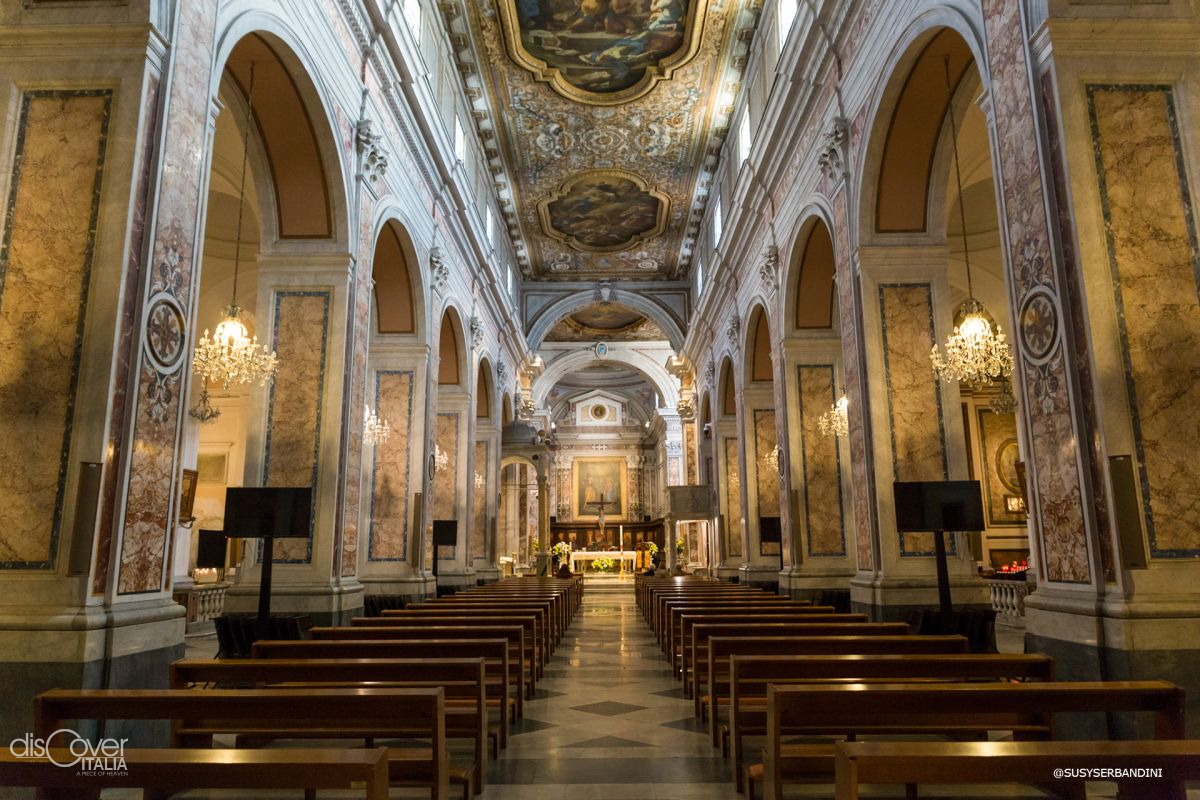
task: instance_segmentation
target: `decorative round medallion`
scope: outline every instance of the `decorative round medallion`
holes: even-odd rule
[[[609,349],[607,343],[603,342],[598,342],[595,346],[594,350],[596,357],[603,358],[608,355]]]
[[[1049,294],[1043,291],[1037,291],[1027,297],[1019,314],[1021,340],[1027,355],[1035,361],[1040,361],[1049,356],[1056,344],[1059,323],[1055,302]]]
[[[591,407],[591,416],[597,420],[604,420],[608,414],[606,407],[600,404],[596,404]]]
[[[146,318],[145,347],[149,359],[160,373],[171,373],[177,368],[182,360],[184,347],[184,314],[174,296],[166,293],[161,293],[151,298]]]

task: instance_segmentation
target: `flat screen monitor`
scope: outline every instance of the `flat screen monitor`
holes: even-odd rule
[[[894,491],[897,528],[899,532],[965,531],[980,531],[984,529],[981,489],[978,481],[945,481],[941,482],[894,482]]]
[[[782,539],[781,517],[759,517],[759,523],[760,541],[763,543],[781,543]]]
[[[457,520],[435,520],[433,524],[433,545],[437,547],[454,547],[457,543],[458,524]]]
[[[202,529],[198,533],[197,568],[206,569],[225,569],[226,546],[228,539],[223,531],[207,530]]]
[[[226,494],[224,532],[227,537],[240,538],[305,538],[309,537],[312,506],[312,491],[310,487],[229,487]]]

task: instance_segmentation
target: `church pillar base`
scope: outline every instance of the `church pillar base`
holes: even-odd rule
[[[723,581],[730,581],[736,577],[740,582],[740,566],[726,565],[720,565],[715,568],[714,573],[716,578]]]
[[[913,611],[938,609],[938,590],[936,577],[887,578],[869,573],[858,573],[850,582],[852,612],[866,613],[871,620],[880,622],[906,621]],[[950,579],[951,598],[955,610],[987,610],[991,608],[988,586],[976,576],[951,574]]]
[[[432,576],[424,575],[417,576],[360,578],[364,588],[364,595],[400,595],[410,602],[425,600],[435,596],[436,592],[436,586]]]
[[[353,617],[362,615],[364,602],[364,586],[356,581],[347,585],[313,584],[294,582],[275,582],[273,586],[270,607],[272,613],[296,613],[309,615],[315,626],[335,626],[348,625]],[[228,613],[255,613],[258,608],[258,585],[253,583],[235,585],[227,591],[224,609]]]
[[[824,591],[847,591],[854,573],[846,570],[817,571],[804,565],[791,567],[779,573],[779,592],[797,600],[811,600]]]
[[[169,663],[184,657],[185,609],[167,597],[108,608],[102,606],[46,608],[9,607],[0,614],[0,706],[6,710],[0,717],[0,741],[8,742],[33,732],[34,697],[49,689],[167,688]],[[130,746],[163,746],[168,742],[169,726],[134,722],[107,723],[103,736],[130,739]],[[81,724],[78,733],[93,737],[98,734],[94,723]]]
[[[741,583],[775,592],[780,589],[780,574],[778,566],[754,565],[744,565],[738,571]]]
[[[437,582],[438,587],[453,587],[456,591],[461,591],[475,587],[477,572],[473,569],[456,569],[439,567]]]
[[[475,569],[475,576],[476,586],[480,580],[485,584],[495,583],[501,580],[501,574],[498,568],[490,566],[480,567]]]
[[[1045,654],[1055,658],[1057,680],[1101,680],[1118,681],[1163,679],[1177,684],[1186,690],[1187,737],[1200,737],[1200,604],[1194,594],[1173,598],[1158,596],[1152,601],[1109,600],[1101,602],[1077,592],[1040,588],[1025,599],[1026,619],[1025,650]],[[1072,738],[1091,737],[1107,738],[1110,734],[1122,738],[1151,738],[1151,720],[1137,720],[1125,715],[1115,715],[1111,723],[1098,715],[1069,721],[1064,733]]]

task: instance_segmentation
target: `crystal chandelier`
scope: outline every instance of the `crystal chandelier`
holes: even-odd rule
[[[371,410],[369,406],[365,406],[363,440],[366,445],[373,447],[385,443],[390,436],[390,425],[387,420],[381,419],[375,411]]]
[[[242,310],[236,303],[244,213],[249,131],[253,118],[254,65],[251,64],[246,124],[243,134],[243,158],[241,171],[235,251],[232,298],[224,313],[224,317],[211,335],[207,328],[196,347],[193,362],[193,370],[206,382],[219,382],[226,390],[232,385],[257,383],[262,387],[272,380],[278,367],[277,354],[257,342],[257,337],[250,337],[248,329],[241,319]]]
[[[208,424],[215,421],[221,414],[221,410],[213,406],[206,385],[202,387],[200,397],[196,405],[188,412],[191,417],[196,420],[202,425]]]
[[[436,469],[438,472],[445,471],[449,466],[450,458],[448,453],[435,444],[435,452],[434,457]]]
[[[848,398],[843,394],[818,420],[818,430],[822,436],[831,437],[848,436]]]
[[[485,486],[485,480],[483,474],[476,472],[474,474],[474,487],[481,489]]]
[[[998,325],[994,327],[981,302],[974,297],[970,261],[963,189],[957,142],[957,128],[952,102],[948,106],[955,174],[958,192],[961,231],[967,280],[968,298],[960,308],[956,317],[958,323],[944,345],[944,356],[935,343],[931,351],[932,366],[939,379],[949,379],[962,383],[986,386],[999,379],[1007,379],[1013,372],[1013,359],[1006,338]],[[945,63],[946,86],[952,95],[949,68],[949,58]]]

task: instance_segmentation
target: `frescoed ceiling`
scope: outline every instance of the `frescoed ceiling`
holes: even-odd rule
[[[686,275],[716,156],[729,124],[728,116],[762,0],[454,0],[442,3],[475,111],[525,278],[551,280],[628,280],[677,279]]]
[[[566,316],[555,325],[546,336],[545,341],[554,342],[637,341],[661,341],[667,339],[666,335],[658,325],[636,310],[619,304],[610,303],[602,305],[598,304],[582,309]]]

